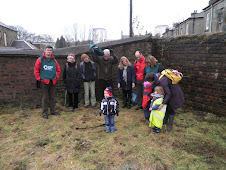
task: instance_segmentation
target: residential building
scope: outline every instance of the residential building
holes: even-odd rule
[[[226,4],[226,0],[209,0],[209,4],[206,8],[205,7],[201,13],[197,13],[197,11],[194,11],[189,18],[182,22],[174,25],[172,29],[166,29],[164,33],[163,32],[163,37],[172,37],[179,36],[192,35],[196,35],[206,33],[212,33],[226,31],[226,9],[225,11]]]
[[[204,32],[209,33],[218,32],[222,32],[222,28],[225,24],[226,26],[226,0],[210,0],[209,3],[209,5],[205,8],[203,10],[205,14],[204,17],[204,21],[205,27]]]
[[[0,47],[6,47],[10,46],[13,41],[16,40],[17,40],[17,31],[16,31],[8,26],[1,22],[0,23]]]

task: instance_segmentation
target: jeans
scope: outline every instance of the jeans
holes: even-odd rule
[[[91,92],[91,96],[90,101],[91,99],[91,105],[94,106],[96,105],[95,89],[95,81],[91,81],[93,82],[84,82],[84,92],[85,106],[88,106],[90,102],[89,99],[89,91]]]
[[[53,113],[55,112],[55,107],[54,109],[55,105],[54,100],[56,88],[52,81],[50,81],[49,84],[44,84],[46,83],[42,82],[42,113],[43,115],[47,115],[48,109],[48,105],[50,108],[50,112]]]
[[[106,128],[110,128],[108,127],[114,128],[115,124],[114,126],[115,123],[114,118],[115,115],[104,115]]]

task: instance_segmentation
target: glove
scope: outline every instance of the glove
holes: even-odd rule
[[[110,56],[113,56],[114,54],[114,53],[113,49],[110,49]]]
[[[119,113],[118,110],[116,114],[118,117]]]
[[[41,87],[41,82],[37,80],[36,85],[37,89],[40,89]]]
[[[102,111],[100,109],[99,114],[101,116]]]

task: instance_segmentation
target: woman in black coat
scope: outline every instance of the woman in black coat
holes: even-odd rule
[[[63,74],[63,78],[65,85],[66,83],[67,94],[68,92],[69,106],[69,111],[77,110],[78,108],[78,94],[80,90],[80,86],[82,79],[80,69],[77,65],[76,61],[75,60],[75,55],[73,54],[69,54],[67,57],[67,61],[68,61],[65,65],[64,71]],[[74,101],[73,99],[74,97]]]
[[[135,87],[135,75],[134,68],[129,61],[124,55],[123,57],[121,57],[120,63],[119,63],[117,76],[118,88],[120,88],[121,87],[123,91],[123,106],[121,107],[125,108],[127,106],[128,109],[130,109],[132,89],[133,88]]]

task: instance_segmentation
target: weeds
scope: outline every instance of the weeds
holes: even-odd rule
[[[69,112],[62,105],[58,104],[57,107],[61,114],[60,116],[49,116],[48,120],[41,119],[41,109],[35,109],[5,108],[0,109],[0,169],[98,169],[120,169],[124,170],[135,169],[215,169],[223,169],[226,165],[226,144],[225,142],[226,118],[207,113],[184,108],[178,110],[175,120],[172,132],[166,133],[163,128],[162,133],[157,135],[153,134],[148,126],[149,123],[143,120],[143,111],[134,111],[134,107],[129,110],[120,108],[120,115],[115,117],[116,125],[116,133],[105,133],[104,117],[98,115],[98,109],[85,109],[81,105],[79,110],[75,112]]]

